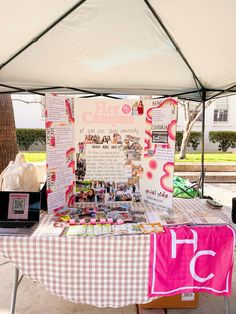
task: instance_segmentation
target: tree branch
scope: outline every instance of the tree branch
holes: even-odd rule
[[[185,122],[185,128],[181,145],[180,154],[180,159],[185,159],[186,157],[186,153],[188,141],[190,134],[191,131],[197,119],[199,118],[203,111],[203,108],[202,103],[201,103],[194,107],[196,109],[191,112],[190,107],[190,102],[188,101],[184,101],[184,115],[185,119],[184,124]],[[206,102],[205,105],[205,109],[209,107],[215,100],[216,99],[212,99],[212,100]],[[194,117],[195,113],[197,115]],[[201,110],[198,109],[201,108]]]
[[[18,98],[12,98],[12,101],[19,101],[27,104],[36,103],[42,104],[42,101],[28,101]]]
[[[185,103],[185,114],[186,122],[189,121],[190,118],[189,113],[189,103],[187,100]]]

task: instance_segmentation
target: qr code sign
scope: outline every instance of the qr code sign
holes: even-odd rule
[[[13,208],[14,213],[15,213],[19,214],[24,213],[25,204],[25,200],[23,199],[14,199]]]
[[[29,194],[23,193],[9,193],[8,215],[8,219],[21,219],[23,220],[28,219],[29,215]]]

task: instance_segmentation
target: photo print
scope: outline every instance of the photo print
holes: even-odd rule
[[[152,131],[152,143],[167,144],[168,142],[168,132],[166,131]]]
[[[122,135],[118,132],[101,136],[97,134],[86,134],[83,141],[78,142],[78,152],[76,155],[76,168],[75,172],[76,180],[76,193],[75,202],[122,202],[141,201],[141,194],[139,190],[139,179],[143,174],[143,168],[141,164],[142,147],[140,143],[140,137],[138,137],[127,134]]]

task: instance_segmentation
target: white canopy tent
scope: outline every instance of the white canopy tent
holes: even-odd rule
[[[171,96],[202,102],[204,108],[206,100],[236,93],[236,64],[235,60],[236,40],[236,0],[230,0],[99,0],[25,0],[8,2],[0,0],[1,7],[0,14],[0,93],[28,92],[39,93],[50,91],[85,93],[92,96],[118,94],[158,95],[162,97]]]
[[[0,21],[0,39],[1,43],[0,56],[0,92],[27,91],[36,92],[40,89],[44,90],[58,90],[63,87],[74,89],[78,92],[83,90],[100,94],[108,93],[161,95],[165,96],[178,95],[184,98],[195,100],[202,100],[202,91],[206,90],[206,99],[223,92],[236,92],[236,64],[235,59],[236,37],[236,0],[131,0],[84,0],[80,1],[72,0],[28,0],[6,2],[1,0]]]

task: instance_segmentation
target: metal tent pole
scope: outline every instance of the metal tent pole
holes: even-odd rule
[[[202,147],[201,164],[201,179],[202,183],[201,190],[201,198],[205,197],[204,196],[204,187],[205,175],[204,162],[205,144],[205,108],[206,96],[206,92],[204,89],[202,92],[202,106],[203,110],[202,115]]]
[[[14,314],[15,312],[15,310],[16,298],[18,285],[19,271],[17,267],[15,267],[15,276],[13,289],[12,294],[11,305],[10,310],[10,314]]]
[[[24,276],[25,275],[21,275],[20,280],[19,277],[19,270],[16,266],[15,268],[15,275],[13,288],[12,293],[11,303],[10,310],[10,314],[15,314],[16,299],[17,295],[17,290]]]
[[[230,307],[229,300],[227,296],[224,296],[224,300],[225,310],[225,314],[230,314]]]

